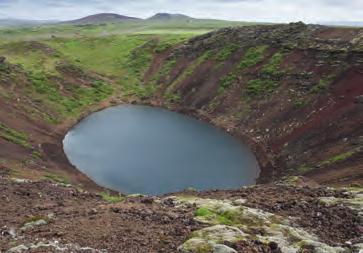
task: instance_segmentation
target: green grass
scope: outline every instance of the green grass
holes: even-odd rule
[[[159,73],[154,74],[154,75],[151,82],[154,83],[154,84],[159,82],[161,77],[166,77],[166,79],[168,79],[170,78],[169,74],[171,70],[172,70],[176,63],[176,61],[173,57],[172,59],[167,59],[165,63],[163,64],[161,68],[158,72]]]
[[[306,100],[302,99],[298,99],[293,102],[295,103],[293,103],[295,108],[297,109],[305,107],[308,103],[309,102],[305,99]]]
[[[220,79],[220,82],[218,90],[218,94],[223,94],[225,90],[232,86],[237,80],[237,78],[236,74],[232,73],[225,76]]]
[[[310,171],[314,169],[314,167],[312,166],[308,166],[310,165],[302,164],[304,165],[300,165],[295,171],[294,169],[295,174],[294,172],[295,175],[297,171],[298,172],[297,174],[301,175]]]
[[[153,95],[157,89],[157,86],[156,86],[152,84],[147,84],[127,82],[127,80],[125,80],[121,82],[120,83],[122,87],[123,95],[128,96],[133,95],[139,98],[147,98],[153,96]]]
[[[31,148],[31,146],[28,141],[28,137],[25,132],[20,132],[10,128],[4,124],[2,123],[0,123],[0,136],[6,140],[15,144],[21,145],[22,147],[27,148]]]
[[[180,84],[185,80],[192,75],[197,68],[208,59],[212,56],[210,51],[206,51],[196,59],[174,80],[172,84],[169,85],[164,94],[164,98],[169,99],[167,98],[172,98],[176,91],[175,90],[178,86]],[[171,65],[165,70],[164,68],[162,71],[170,71],[173,65]],[[175,64],[174,60],[172,63]]]
[[[247,50],[239,65],[239,68],[243,70],[244,69],[246,69],[256,65],[264,60],[265,56],[265,52],[268,47],[269,46],[263,45],[260,46],[252,47]]]
[[[207,220],[214,222],[218,224],[229,225],[237,224],[239,216],[237,210],[236,212],[230,211],[226,211],[221,213],[217,213],[207,208],[202,207],[197,209],[194,215],[197,217],[202,217]]]
[[[64,116],[70,115],[74,115],[80,112],[81,108],[101,101],[109,96],[113,93],[113,88],[109,85],[101,81],[94,81],[89,87],[73,86],[68,86],[64,89],[71,94],[67,96],[61,93],[58,86],[54,85],[49,79],[45,73],[40,72],[31,74],[29,78],[33,88],[36,93],[40,95],[40,99],[46,103],[50,103],[57,112]]]
[[[58,57],[61,56],[55,52],[54,52],[44,44],[37,42],[33,42],[21,41],[19,42],[14,42],[5,44],[0,46],[0,55],[6,56],[8,62],[14,64],[19,64],[27,71],[39,71],[40,68],[48,73],[57,74],[55,67],[59,59]]]
[[[61,38],[92,37],[98,37],[112,35],[139,34],[167,35],[172,34],[182,34],[188,36],[193,36],[209,32],[216,29],[233,26],[254,25],[255,23],[212,20],[178,20],[165,22],[145,20],[130,20],[117,23],[110,23],[102,25],[97,24],[91,25],[50,25],[33,27],[13,28],[0,28],[0,38],[8,40],[24,40],[30,38],[34,40],[45,39],[52,37]]]
[[[179,93],[175,92],[166,91],[164,94],[164,99],[170,103],[177,103],[181,101],[181,95]]]
[[[323,167],[332,165],[339,162],[343,161],[349,158],[355,154],[356,152],[354,149],[353,151],[349,151],[344,153],[339,154],[327,160],[320,163],[319,166]]]
[[[257,96],[259,96],[263,94],[270,93],[279,85],[275,81],[266,79],[256,79],[254,80],[250,80],[247,84],[246,88],[247,92],[247,95],[252,97]]]
[[[206,208],[198,208],[195,213],[195,216],[200,217],[200,216],[203,217],[209,217],[215,215],[213,214],[215,213],[210,210]]]
[[[71,184],[71,181],[67,178],[64,176],[59,175],[52,173],[48,173],[46,174],[45,174],[43,178],[47,180],[49,180],[53,182],[67,185]]]
[[[328,75],[330,76],[326,76],[320,79],[318,84],[312,87],[313,88],[309,91],[312,92],[310,93],[317,94],[327,89],[331,83],[335,80],[336,76],[334,75]]]
[[[233,54],[234,53],[239,49],[239,46],[235,44],[229,44],[231,45],[227,45],[220,50],[215,57],[216,60],[220,61],[224,61],[230,58]]]
[[[284,54],[280,52],[278,52],[274,54],[269,61],[262,69],[262,73],[275,76],[277,75],[281,75],[283,72],[280,68],[281,63],[282,63],[284,58]]]
[[[159,41],[155,48],[154,49],[154,53],[162,53],[178,44],[179,44],[185,41],[191,37],[190,35],[186,35],[186,34],[181,33],[179,34],[175,34],[159,35],[158,37]]]
[[[131,63],[130,58],[133,56],[132,51],[137,48],[142,46],[151,39],[149,36],[130,36],[126,35],[124,36],[111,36],[95,38],[91,37],[75,39],[55,39],[46,41],[47,44],[61,52],[64,56],[66,60],[73,64],[78,66],[85,70],[97,72],[97,73],[116,77],[121,77],[126,73],[122,70]],[[145,60],[144,58],[139,61]]]
[[[118,203],[124,200],[124,197],[115,195],[112,195],[106,192],[101,192],[97,194],[105,201],[109,203]]]

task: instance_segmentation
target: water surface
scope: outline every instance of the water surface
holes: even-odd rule
[[[83,120],[68,133],[64,140],[64,149],[70,162],[100,185],[125,193],[159,194],[178,191],[191,187],[199,190],[214,189],[228,189],[254,184],[259,172],[258,164],[253,154],[248,147],[242,144],[236,139],[216,128],[208,124],[186,116],[163,109],[144,106],[122,105],[94,113]]]

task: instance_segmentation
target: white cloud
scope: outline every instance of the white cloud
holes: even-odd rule
[[[200,0],[198,1],[192,0],[84,0],[0,0],[0,18],[50,19],[67,20],[101,12],[110,12],[139,17],[147,17],[159,12],[182,13],[196,17],[228,19],[233,20],[258,21],[286,22],[295,21],[313,22],[324,21],[363,21],[363,0],[265,0]]]

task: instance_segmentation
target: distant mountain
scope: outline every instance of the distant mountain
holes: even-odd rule
[[[333,26],[341,26],[358,27],[363,27],[363,21],[332,21],[330,22],[321,22],[320,24],[324,25]]]
[[[116,23],[121,22],[127,20],[137,20],[138,18],[126,16],[121,15],[112,13],[101,13],[99,14],[91,15],[86,17],[74,20],[63,22],[61,23],[74,24],[83,25],[88,24],[92,24],[111,23]]]
[[[0,27],[8,27],[27,26],[34,26],[39,25],[56,23],[58,21],[54,21],[36,20],[32,20],[14,19],[0,19]]]
[[[195,19],[186,15],[180,14],[160,13],[158,13],[153,16],[147,19],[147,20],[158,21],[162,21],[179,20],[191,20]]]

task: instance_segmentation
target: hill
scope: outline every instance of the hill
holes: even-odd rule
[[[321,22],[322,25],[334,26],[351,27],[363,27],[363,21],[332,21],[330,22]]]
[[[98,14],[92,15],[86,17],[74,20],[63,22],[61,23],[66,24],[72,24],[79,25],[92,24],[111,23],[115,23],[130,20],[136,20],[139,18],[125,16],[117,14],[111,13],[102,13]]]
[[[160,13],[158,13],[153,16],[147,19],[147,20],[156,21],[162,21],[179,20],[188,20],[195,19],[186,15],[180,14]]]

